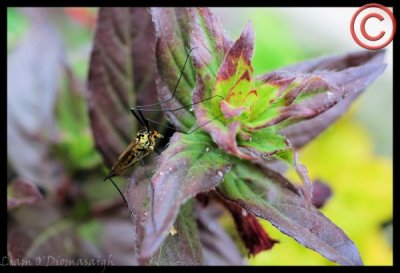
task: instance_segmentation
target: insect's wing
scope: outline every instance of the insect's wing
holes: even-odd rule
[[[140,154],[141,155],[136,155],[128,164],[121,166],[118,170],[119,175],[121,175],[127,172],[129,169],[131,167],[142,158],[143,158],[148,155],[150,151],[147,151]]]
[[[108,176],[109,177],[117,176],[122,174],[120,171],[123,167],[129,165],[134,158],[139,146],[135,141],[132,141],[127,147],[120,155],[117,160],[114,164]]]
[[[125,160],[132,152],[137,150],[139,145],[136,142],[136,140],[133,140],[127,147],[119,156],[115,164],[113,165],[117,165],[120,162]]]

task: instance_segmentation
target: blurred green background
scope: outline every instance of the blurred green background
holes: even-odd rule
[[[350,111],[330,128],[300,152],[300,160],[307,166],[312,179],[321,179],[332,187],[334,194],[322,210],[324,214],[345,231],[358,247],[365,265],[393,265],[391,220],[393,216],[392,208],[393,196],[392,138],[393,126],[393,92],[392,47],[388,46],[386,60],[388,67],[382,76],[368,88],[352,107]],[[355,8],[337,8],[333,9],[321,8],[213,8],[212,11],[219,17],[224,28],[229,32],[232,39],[236,39],[247,21],[251,20],[254,26],[256,39],[254,64],[255,74],[262,73],[309,58],[319,57],[326,54],[337,54],[361,49],[352,39],[347,27]],[[70,163],[66,167],[71,175],[79,175],[83,170],[102,169],[100,155],[96,152],[90,131],[84,94],[68,91],[74,88],[70,80],[63,78],[59,101],[56,112],[58,125],[61,131],[60,138],[55,148],[57,156]],[[95,26],[96,8],[63,8],[54,13],[56,17],[62,14],[65,18],[57,21],[57,29],[62,37],[68,61],[77,84],[85,84],[87,75],[91,45]],[[324,265],[333,264],[318,254],[305,248],[292,239],[278,231],[266,221],[262,222],[269,234],[280,241],[274,248],[249,259],[250,263],[256,265]],[[30,26],[30,21],[22,9],[7,8],[7,52],[9,56],[24,38]],[[99,184],[99,190],[94,198],[98,199],[102,198],[101,189],[109,190],[109,185]],[[93,234],[93,228],[99,228],[89,224],[82,234]],[[292,179],[296,179],[295,174],[290,174]]]

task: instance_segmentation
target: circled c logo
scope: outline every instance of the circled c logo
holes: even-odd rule
[[[351,34],[356,43],[362,47],[368,49],[373,50],[377,50],[385,47],[392,42],[396,31],[396,21],[392,12],[386,7],[379,4],[372,3],[374,4],[368,4],[361,7],[355,12],[351,20],[350,27]],[[380,30],[376,35],[367,30],[366,26],[368,22],[375,20],[375,31],[376,33],[376,29]],[[378,26],[376,23],[378,20]],[[390,26],[385,28],[384,26]]]

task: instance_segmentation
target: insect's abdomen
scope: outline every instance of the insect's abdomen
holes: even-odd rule
[[[126,166],[130,164],[139,161],[141,157],[145,156],[143,151],[139,148],[136,146],[135,146],[131,149],[130,153],[128,153],[126,157],[123,161],[121,165],[124,166]]]

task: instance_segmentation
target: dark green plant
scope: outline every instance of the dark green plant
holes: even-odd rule
[[[343,231],[329,220],[313,205],[312,188],[305,167],[298,162],[296,150],[309,142],[340,116],[360,93],[384,71],[383,52],[364,51],[308,61],[255,77],[251,63],[254,49],[254,33],[251,23],[247,24],[239,38],[232,42],[209,9],[179,8],[153,8],[149,14],[145,9],[100,9],[89,75],[89,102],[92,127],[98,148],[109,168],[134,134],[132,126],[127,126],[131,118],[128,111],[131,106],[142,105],[141,96],[157,91],[159,102],[170,99],[184,63],[187,49],[192,48],[192,63],[186,67],[174,99],[162,104],[163,110],[179,108],[194,103],[192,112],[190,106],[178,111],[164,111],[168,120],[177,130],[158,159],[152,175],[151,184],[154,189],[154,207],[150,206],[149,181],[143,173],[134,175],[128,185],[127,198],[136,228],[136,254],[140,264],[201,264],[205,262],[198,228],[191,220],[205,208],[194,204],[199,195],[223,204],[233,215],[240,234],[251,255],[270,248],[277,242],[267,236],[254,216],[266,219],[283,232],[334,262],[346,265],[357,265],[362,263],[356,247]],[[284,162],[295,169],[306,185],[302,188],[296,187],[275,167]],[[182,133],[199,126],[202,127],[191,134]],[[173,226],[177,231],[177,235],[168,235]],[[155,54],[156,72],[153,66],[151,54]],[[150,213],[154,213],[155,225],[151,221]]]

